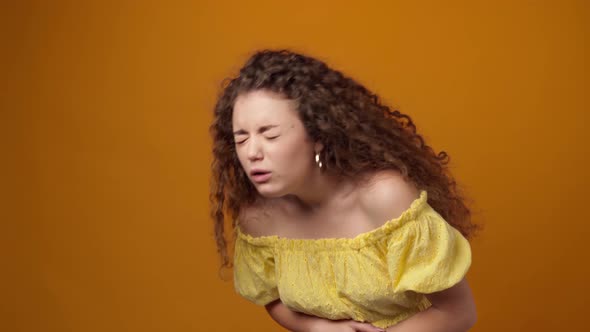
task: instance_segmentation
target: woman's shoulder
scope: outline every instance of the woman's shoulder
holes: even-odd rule
[[[240,211],[238,215],[237,222],[239,228],[242,233],[247,234],[253,237],[257,237],[273,235],[276,233],[277,222],[280,218],[279,216],[285,213],[285,206],[280,200],[274,199],[261,199],[249,205],[240,207]]]
[[[421,192],[414,183],[405,179],[399,171],[391,170],[384,170],[371,173],[367,177],[364,184],[359,189],[358,195],[360,206],[375,224],[374,227],[380,227],[384,222],[398,217],[405,211],[409,209],[413,202],[419,198]]]

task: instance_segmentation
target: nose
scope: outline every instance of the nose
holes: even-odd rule
[[[252,137],[251,137],[250,141],[247,147],[247,156],[249,160],[257,160],[262,159],[263,154],[262,152],[262,148],[261,144],[259,144],[257,140]]]

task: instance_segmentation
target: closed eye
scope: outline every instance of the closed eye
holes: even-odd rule
[[[279,135],[277,136],[269,137],[265,137],[269,140],[273,140],[281,136]],[[241,141],[235,141],[236,144],[242,144],[248,140],[246,139],[245,139]]]

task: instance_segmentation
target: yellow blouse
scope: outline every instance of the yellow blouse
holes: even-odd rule
[[[252,237],[236,228],[236,243],[234,255],[234,284],[236,293],[261,306],[278,299],[292,310],[333,320],[348,319],[370,323],[381,328],[391,326],[432,305],[424,295],[449,288],[463,279],[471,264],[471,249],[469,243],[460,232],[445,221],[427,202],[427,192],[422,190],[419,197],[399,217],[388,221],[378,228],[351,238],[293,239],[271,236]]]

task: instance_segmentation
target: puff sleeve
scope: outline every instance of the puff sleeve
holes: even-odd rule
[[[234,287],[237,293],[248,300],[259,305],[265,305],[279,298],[275,273],[274,254],[273,247],[269,246],[252,243],[248,240],[249,235],[238,232],[235,244],[234,259]]]
[[[466,274],[471,264],[471,250],[469,242],[460,232],[445,221],[431,206],[425,202],[413,211],[413,218],[390,237],[387,246],[387,259],[388,269],[393,288],[395,292],[413,291],[419,293],[427,294],[448,289],[461,281]]]

